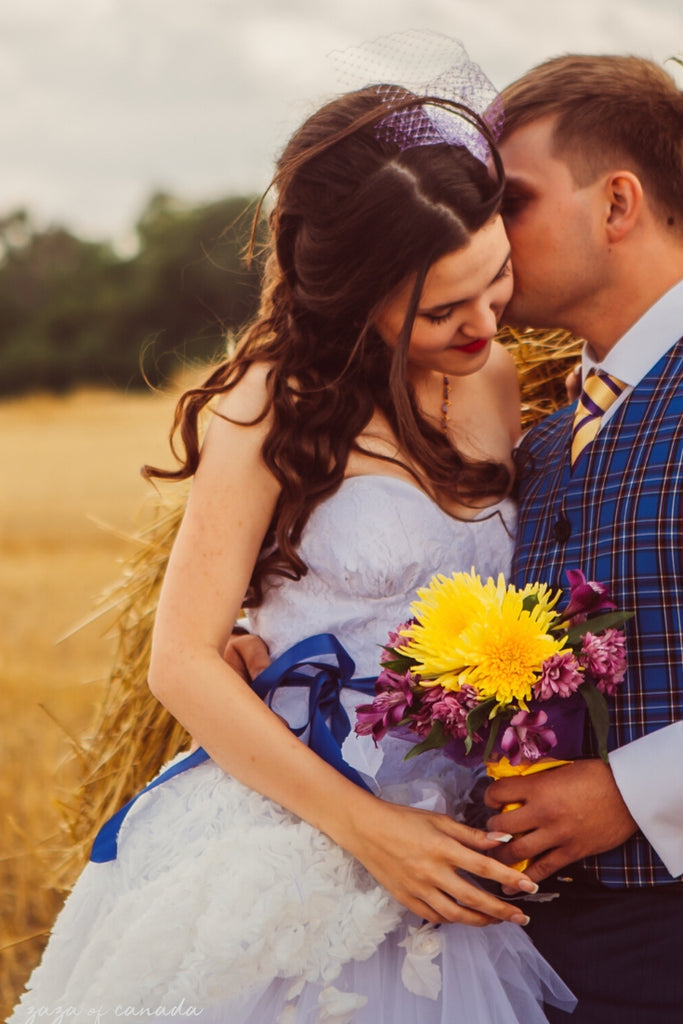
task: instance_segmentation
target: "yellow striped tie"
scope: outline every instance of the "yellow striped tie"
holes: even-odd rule
[[[598,432],[602,416],[619,396],[627,385],[623,382],[603,371],[591,371],[586,379],[574,416],[571,447],[571,463],[573,467],[584,448],[594,439]]]

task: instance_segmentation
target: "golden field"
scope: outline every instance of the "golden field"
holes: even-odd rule
[[[89,390],[63,397],[37,396],[0,402],[0,684],[0,1019],[4,1021],[44,943],[44,936],[62,901],[60,863],[68,840],[60,830],[59,800],[69,799],[79,778],[73,740],[86,736],[96,720],[115,646],[106,616],[73,631],[96,611],[98,596],[119,577],[121,564],[135,548],[131,537],[148,521],[158,501],[153,488],[138,475],[142,462],[171,466],[167,438],[175,396]]]

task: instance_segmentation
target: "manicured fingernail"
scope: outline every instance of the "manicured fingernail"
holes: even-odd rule
[[[532,894],[538,893],[539,886],[531,880],[527,878],[522,878],[518,884],[518,888],[523,891]]]
[[[530,923],[530,917],[522,914],[515,914],[509,919],[514,923],[524,927]]]
[[[513,837],[511,834],[499,832],[490,832],[486,833],[487,840],[495,841],[501,843],[507,843],[511,841]]]

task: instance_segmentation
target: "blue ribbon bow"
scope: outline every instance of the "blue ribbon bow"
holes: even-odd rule
[[[341,754],[341,746],[351,729],[349,718],[340,700],[340,691],[345,686],[373,697],[375,677],[353,678],[355,663],[334,635],[326,633],[304,639],[287,650],[251,682],[252,689],[270,706],[277,690],[282,686],[306,687],[309,691],[308,720],[303,726],[290,729],[299,737],[309,728],[308,746],[329,764],[362,788],[369,789],[357,771],[345,762]],[[99,863],[116,860],[119,830],[128,812],[139,797],[179,774],[209,759],[208,753],[201,747],[165,771],[135,796],[103,825],[93,843],[90,860]],[[334,658],[330,663],[320,661],[324,657]]]

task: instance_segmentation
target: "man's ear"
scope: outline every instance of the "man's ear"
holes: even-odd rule
[[[605,182],[606,196],[609,207],[605,228],[609,241],[615,243],[624,239],[634,227],[641,213],[644,201],[642,184],[636,174],[627,170],[620,170],[610,174]]]

